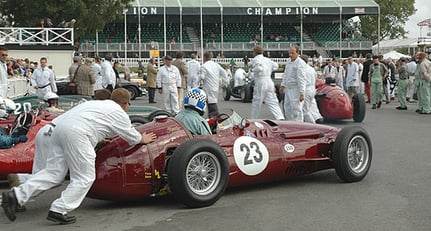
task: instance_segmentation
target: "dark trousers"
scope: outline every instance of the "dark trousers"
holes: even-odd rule
[[[156,102],[154,100],[156,88],[148,88],[148,98],[150,103],[152,102]]]
[[[211,118],[217,116],[218,116],[219,113],[218,108],[216,103],[211,103],[213,104],[208,104],[208,117]]]

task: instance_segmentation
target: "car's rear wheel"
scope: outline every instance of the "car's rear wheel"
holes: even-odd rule
[[[231,96],[231,90],[228,85],[227,87],[223,87],[222,90],[223,97],[225,101],[229,101]]]
[[[366,103],[363,95],[361,94],[355,94],[352,99],[353,111],[353,120],[356,122],[361,122],[364,120],[366,112]]]
[[[211,205],[217,201],[221,197],[228,185],[229,171],[229,164],[226,155],[219,145],[212,141],[203,139],[193,139],[185,142],[178,147],[174,152],[169,162],[168,169],[168,182],[171,190],[178,201],[189,207],[203,207]]]
[[[171,113],[165,110],[156,110],[149,114],[148,119],[148,121],[153,121],[155,117],[160,116],[174,117],[175,116]]]
[[[249,85],[247,84],[243,86],[240,93],[241,99],[242,102],[247,103],[245,102],[250,102],[252,97],[251,96],[251,89]]]
[[[129,117],[133,126],[135,127],[140,125],[145,124],[149,122],[145,117],[138,115],[130,115]]]
[[[337,174],[344,182],[356,182],[362,180],[368,172],[371,165],[372,155],[372,147],[370,138],[367,132],[361,127],[354,126],[356,127],[345,127],[337,135],[332,151],[332,161]]]

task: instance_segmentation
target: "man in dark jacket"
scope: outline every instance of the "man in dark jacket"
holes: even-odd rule
[[[363,70],[361,78],[361,80],[364,84],[365,92],[367,96],[367,103],[369,103],[371,98],[370,90],[369,77],[369,69],[371,64],[373,64],[372,57],[373,56],[369,53],[367,54],[366,55],[366,60],[363,64]]]

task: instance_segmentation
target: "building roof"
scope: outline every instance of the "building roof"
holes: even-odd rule
[[[163,8],[165,7],[167,14],[173,14],[181,9],[184,15],[188,14],[193,15],[199,14],[201,3],[205,14],[220,14],[222,7],[224,15],[259,15],[263,12],[263,16],[280,15],[297,15],[301,14],[301,7],[303,14],[322,15],[352,15],[377,15],[379,11],[379,5],[373,0],[301,0],[291,1],[269,0],[252,0],[248,1],[240,0],[156,0],[134,0],[131,4],[128,14],[137,14],[136,8],[145,8],[144,13],[150,12],[147,8],[154,9],[153,14],[163,14]],[[210,10],[212,8],[218,10]]]

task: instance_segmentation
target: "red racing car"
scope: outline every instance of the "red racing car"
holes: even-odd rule
[[[227,187],[255,184],[281,180],[322,170],[334,168],[338,176],[345,182],[354,182],[362,180],[369,170],[372,158],[372,145],[368,133],[362,128],[357,126],[340,129],[329,126],[270,120],[249,120],[241,118],[237,113],[222,114],[213,121],[214,135],[193,135],[178,121],[174,118],[163,116],[158,117],[152,122],[136,127],[140,132],[153,130],[159,138],[152,144],[132,146],[118,136],[97,150],[96,167],[96,179],[87,197],[119,201],[142,200],[149,197],[163,195],[170,192],[182,203],[189,207],[200,207],[212,205],[221,197]]]
[[[354,95],[351,100],[345,91],[334,83],[326,84],[321,80],[317,85],[316,94],[315,96],[318,107],[321,114],[325,120],[335,120],[352,119],[356,122],[361,122],[364,120],[366,112],[366,105],[365,100],[363,95],[358,93]]]

